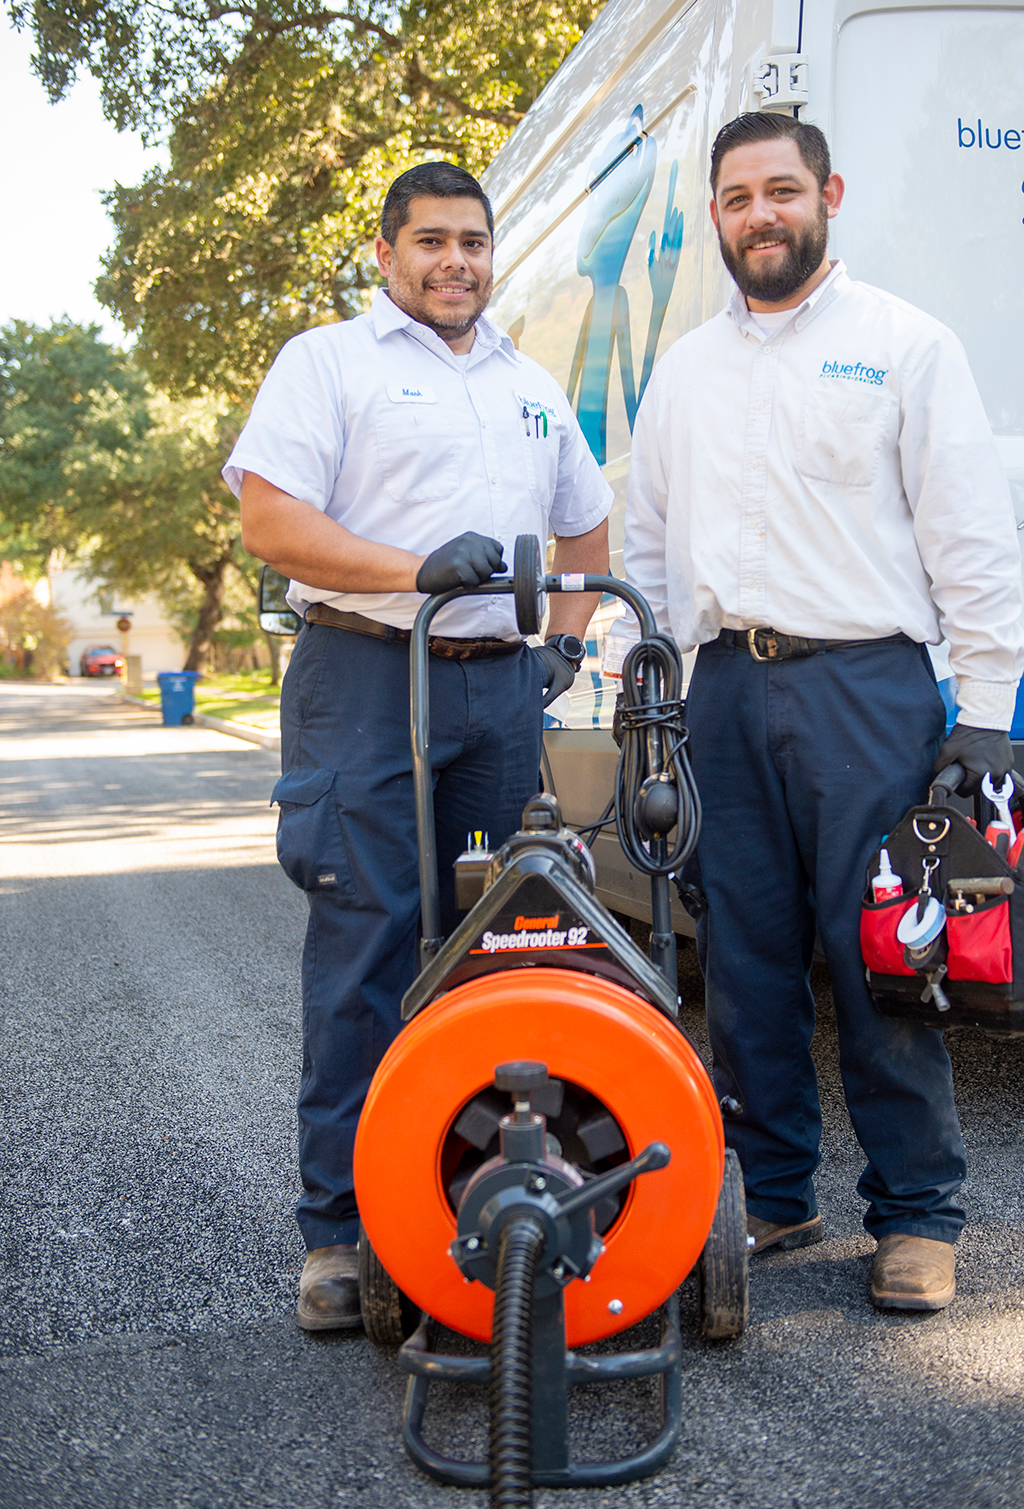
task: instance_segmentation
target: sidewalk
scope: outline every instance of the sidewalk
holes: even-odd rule
[[[195,724],[277,751],[280,747],[279,703],[280,689],[255,683],[253,677],[235,676],[213,677],[196,687]],[[159,714],[161,709],[159,689],[144,690],[142,697],[120,691],[121,700]]]

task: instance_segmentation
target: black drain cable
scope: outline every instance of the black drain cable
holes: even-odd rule
[[[512,1216],[500,1230],[492,1330],[490,1377],[490,1426],[491,1509],[529,1509],[533,1505],[532,1480],[532,1350],[536,1267],[545,1243],[544,1229],[534,1215]]]

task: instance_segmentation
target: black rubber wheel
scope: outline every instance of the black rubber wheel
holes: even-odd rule
[[[184,713],[181,720],[183,726],[184,725],[190,726],[194,725],[194,717],[192,713]]]
[[[385,1271],[360,1224],[358,1244],[359,1250],[359,1283],[360,1305],[364,1328],[368,1337],[379,1346],[397,1347],[411,1335],[419,1323],[420,1313]]]
[[[736,1152],[726,1149],[722,1187],[713,1225],[698,1263],[699,1309],[702,1334],[711,1339],[734,1339],[743,1333],[749,1314],[749,1251],[747,1241],[747,1220],[742,1173]]]
[[[543,596],[538,587],[540,575],[540,548],[536,535],[518,535],[515,542],[513,578],[515,609],[518,629],[525,637],[539,632],[543,614]]]

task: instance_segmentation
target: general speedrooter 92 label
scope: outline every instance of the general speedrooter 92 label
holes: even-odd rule
[[[494,927],[483,932],[477,946],[469,951],[473,954],[490,954],[513,952],[524,949],[535,950],[573,949],[603,947],[603,940],[593,936],[592,930],[571,916],[556,913],[551,915],[534,917],[518,914],[513,917],[508,931],[500,931],[502,924],[509,925],[505,918],[496,919]]]

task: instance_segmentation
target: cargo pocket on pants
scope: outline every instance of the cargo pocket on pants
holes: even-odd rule
[[[271,804],[278,803],[280,810],[277,834],[277,854],[282,867],[292,882],[305,891],[332,891],[351,896],[355,892],[334,792],[337,772],[317,767],[299,768],[283,774],[272,792]]]

